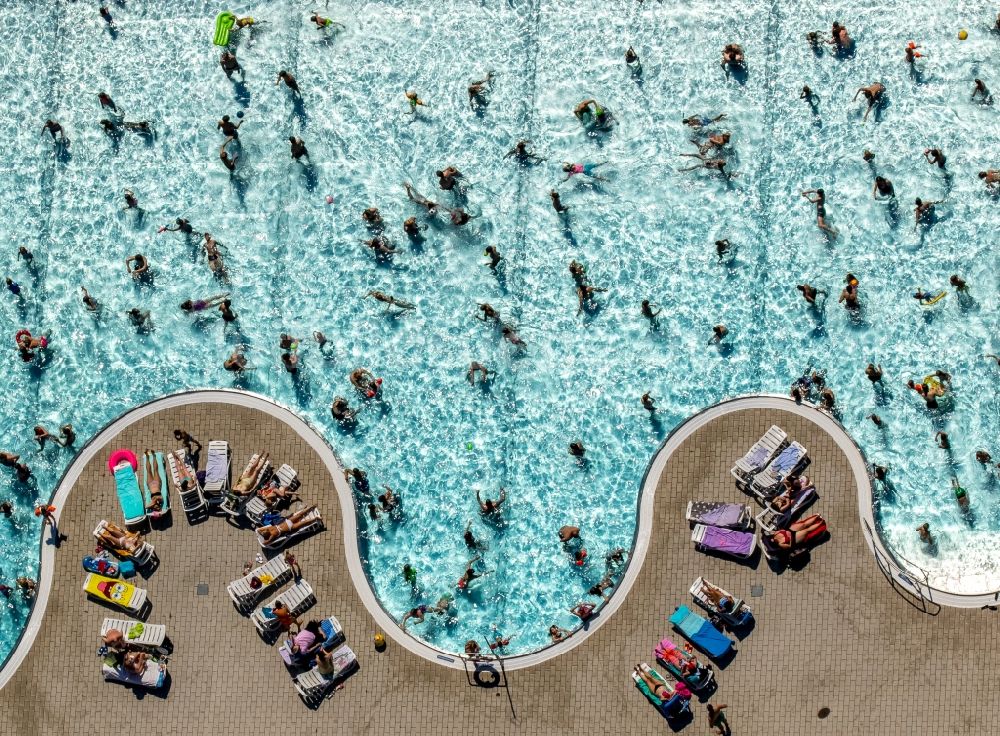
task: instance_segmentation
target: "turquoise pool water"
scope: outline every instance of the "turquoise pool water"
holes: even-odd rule
[[[877,510],[888,543],[937,582],[974,591],[1000,588],[995,481],[971,457],[981,447],[998,456],[997,368],[981,355],[997,351],[996,205],[974,173],[998,165],[996,111],[969,101],[974,76],[1000,86],[991,65],[1000,41],[988,32],[993,5],[967,1],[953,7],[924,0],[872,9],[861,3],[737,2],[720,9],[675,2],[331,3],[326,13],[347,26],[335,35],[309,26],[307,6],[280,1],[233,8],[269,22],[236,45],[247,83],[227,81],[211,43],[216,3],[109,4],[118,29],[110,34],[90,3],[5,3],[0,9],[0,37],[9,52],[0,66],[0,196],[6,273],[23,286],[24,301],[1,300],[0,332],[51,330],[53,351],[45,367],[23,364],[8,337],[0,418],[1,445],[28,458],[38,485],[25,487],[0,472],[0,494],[17,505],[12,520],[0,519],[2,578],[37,574],[38,525],[30,505],[48,494],[72,453],[54,448],[34,452],[30,427],[72,421],[82,440],[133,404],[184,388],[235,385],[221,361],[240,343],[257,369],[234,383],[291,405],[324,431],[344,460],[403,494],[404,519],[363,524],[364,556],[375,591],[394,616],[451,592],[470,555],[461,537],[467,523],[486,545],[480,569],[496,571],[457,597],[452,617],[409,627],[412,633],[449,652],[495,631],[514,636],[508,652],[526,652],[548,644],[548,625],[573,626],[568,611],[602,575],[604,552],[631,544],[638,486],[652,453],[670,428],[699,409],[736,393],[786,390],[809,367],[825,369],[844,422],[873,461],[889,465],[895,487]],[[407,242],[400,223],[423,212],[402,193],[402,180],[446,204],[433,173],[449,164],[466,173],[470,211],[482,215],[459,231],[438,217],[419,246]],[[731,183],[702,172],[678,173],[692,147],[681,117],[725,113],[715,131],[732,131]],[[328,412],[334,394],[358,404],[347,377],[359,365],[384,378],[384,403],[364,409],[354,432],[339,429]],[[157,229],[180,215],[219,239],[232,282],[214,280],[196,244]],[[955,410],[932,417],[904,383],[941,367],[954,375]],[[155,141],[125,133],[117,142],[101,132],[97,90],[108,91],[130,120],[153,121]],[[561,222],[548,203],[562,161],[603,162],[608,182],[558,184],[570,216]],[[245,110],[240,165],[232,177],[219,163],[216,119]],[[305,338],[318,328],[331,339],[330,358],[306,339],[299,381],[283,371],[276,340],[282,331]],[[843,21],[858,44],[850,60],[811,52],[802,36]],[[373,259],[359,213],[378,205],[399,251],[388,263]],[[607,136],[588,136],[571,113],[588,96],[604,102],[621,124]],[[179,302],[230,290],[239,322],[189,317]],[[972,297],[924,310],[908,295],[916,288],[945,289],[953,272],[967,279]],[[476,320],[476,303],[489,301],[518,329],[528,350],[513,351],[494,328]],[[898,220],[870,195],[874,173],[860,156],[865,147],[875,152],[874,171],[891,179],[899,196]],[[879,120],[864,121],[853,91],[880,79],[890,99]],[[564,523],[581,525],[592,563],[574,567],[555,536]],[[825,186],[835,241],[822,236],[799,190]],[[570,260],[585,263],[601,308],[578,315]],[[0,655],[12,647],[28,611],[15,593],[0,618]],[[502,485],[510,495],[502,527],[482,523],[473,497],[476,489],[493,498]],[[746,49],[750,72],[742,84],[717,66],[721,46],[738,39]],[[834,302],[847,271],[860,277],[864,311],[856,319]],[[488,108],[471,112],[464,89],[491,69],[498,72]],[[946,200],[933,227],[914,230],[911,203],[915,196]],[[415,303],[415,312],[393,319],[364,294],[374,288]],[[152,286],[134,286],[122,264],[135,251],[146,254],[156,275]],[[523,136],[548,162],[520,169],[502,155]],[[41,128],[47,117],[59,119],[72,140],[67,155],[57,157]],[[808,310],[793,287],[803,279],[832,293],[824,309]],[[470,388],[463,376],[472,359],[498,371],[489,388]],[[970,492],[974,518],[961,516],[948,488],[953,472]],[[303,90],[301,105],[272,83],[279,68],[292,70]],[[885,368],[887,395],[876,397],[862,370],[870,359]],[[155,330],[140,335],[123,316],[134,305],[151,311]],[[312,170],[289,158],[287,136],[300,134],[311,151]],[[910,38],[928,52],[915,79],[901,58]],[[936,557],[921,549],[913,527],[927,520],[938,539]],[[659,329],[651,331],[638,306],[645,297],[664,307]],[[948,156],[947,176],[922,161],[921,150],[940,146]],[[622,53],[631,43],[644,63],[641,80],[629,76]],[[81,284],[105,305],[98,321],[80,303]],[[415,89],[430,107],[407,116],[403,90]],[[492,243],[505,257],[497,274],[486,266],[482,250]],[[145,216],[122,211],[124,187],[139,196]],[[589,462],[578,464],[566,451],[570,440],[585,442]],[[717,322],[731,329],[723,348],[707,344]],[[816,114],[797,95],[804,83],[820,95]],[[652,420],[638,399],[648,389],[662,407]],[[15,258],[22,243],[36,253],[34,274]],[[713,241],[730,238],[736,254],[720,263]],[[938,428],[951,433],[952,455],[934,448]],[[401,579],[406,561],[418,568],[417,592]],[[886,423],[880,431],[866,417],[875,410]]]

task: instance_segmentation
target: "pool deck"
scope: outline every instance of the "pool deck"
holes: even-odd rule
[[[224,587],[259,550],[252,533],[215,518],[190,526],[176,500],[172,527],[149,535],[160,558],[160,568],[145,582],[153,606],[149,622],[165,623],[176,648],[170,660],[171,684],[166,695],[137,693],[102,681],[96,651],[100,621],[113,613],[83,598],[80,558],[93,550],[91,531],[101,518],[120,519],[103,451],[89,462],[61,512],[60,530],[69,537],[57,552],[48,609],[30,654],[0,695],[0,735],[106,733],[122,730],[145,734],[231,733],[279,730],[283,733],[408,734],[433,732],[537,734],[663,733],[670,727],[633,687],[628,673],[637,661],[653,662],[652,648],[669,630],[666,619],[677,603],[690,603],[688,588],[700,574],[750,602],[759,622],[730,665],[718,673],[719,690],[712,700],[725,703],[734,734],[967,734],[993,732],[1000,678],[996,673],[1000,630],[996,611],[945,609],[928,616],[897,595],[883,578],[864,540],[857,512],[857,491],[847,459],[829,436],[806,417],[772,409],[751,409],[723,415],[694,432],[669,459],[658,481],[649,551],[635,583],[617,611],[577,647],[547,662],[509,674],[515,721],[504,690],[470,687],[463,672],[435,665],[393,643],[381,654],[370,645],[376,626],[351,582],[343,546],[341,510],[326,466],[282,421],[261,412],[237,406],[215,406],[211,412],[191,406],[161,411],[126,429],[108,445],[140,449],[173,447],[172,428],[180,425],[202,440],[229,439],[236,476],[252,452],[262,448],[298,469],[305,499],[320,504],[328,530],[296,545],[294,551],[319,600],[309,616],[337,615],[362,668],[315,711],[303,706],[275,649],[259,639],[251,622],[235,612]],[[774,422],[811,450],[810,473],[822,497],[812,510],[827,518],[832,535],[800,569],[776,573],[761,559],[748,566],[694,552],[683,510],[690,499],[741,501],[728,471],[734,459]],[[683,733],[708,734],[703,706],[695,700],[695,721]],[[196,595],[197,584],[207,583],[208,595]],[[821,708],[831,709],[826,719],[816,717]],[[750,597],[755,584],[763,595]]]

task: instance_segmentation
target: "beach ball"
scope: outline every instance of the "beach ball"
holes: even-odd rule
[[[237,117],[239,118],[243,118],[244,116],[244,112],[242,111],[238,111],[237,113]]]
[[[968,37],[968,33],[966,29],[961,29],[958,34],[958,38],[961,40],[966,40]]]

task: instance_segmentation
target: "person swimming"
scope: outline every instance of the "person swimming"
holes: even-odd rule
[[[575,163],[565,162],[562,167],[562,171],[566,173],[566,177],[562,181],[567,181],[575,175],[583,175],[598,181],[607,181],[607,178],[594,173],[598,167],[605,165],[608,162],[588,163]]]

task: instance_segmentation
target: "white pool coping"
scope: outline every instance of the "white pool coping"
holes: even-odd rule
[[[637,579],[649,547],[653,522],[653,506],[657,484],[672,454],[695,432],[723,415],[750,409],[774,409],[802,416],[826,431],[847,457],[858,488],[859,513],[867,543],[882,570],[911,593],[937,603],[970,608],[996,603],[999,592],[970,597],[932,589],[919,581],[920,569],[896,558],[881,542],[873,516],[873,493],[865,457],[843,426],[826,412],[808,404],[800,404],[780,395],[753,395],[726,400],[697,413],[674,428],[655,453],[643,479],[637,511],[637,527],[626,571],[609,601],[603,605],[585,627],[578,628],[564,641],[527,654],[502,658],[506,671],[536,666],[581,645],[614,616]],[[262,411],[285,422],[320,457],[332,478],[340,500],[347,566],[356,590],[377,625],[397,645],[431,662],[455,669],[465,669],[470,660],[438,649],[404,632],[376,598],[360,559],[353,492],[344,478],[339,458],[321,434],[291,409],[263,396],[235,389],[205,389],[176,393],[136,407],[109,423],[82,448],[60,480],[50,501],[58,516],[84,468],[110,440],[127,427],[165,409],[194,404],[225,403]],[[4,687],[27,656],[43,620],[52,585],[56,548],[44,542],[50,532],[42,530],[39,585],[27,626],[0,673],[0,688]],[[747,437],[748,447],[757,439]],[[482,660],[487,666],[492,660],[487,657]]]

